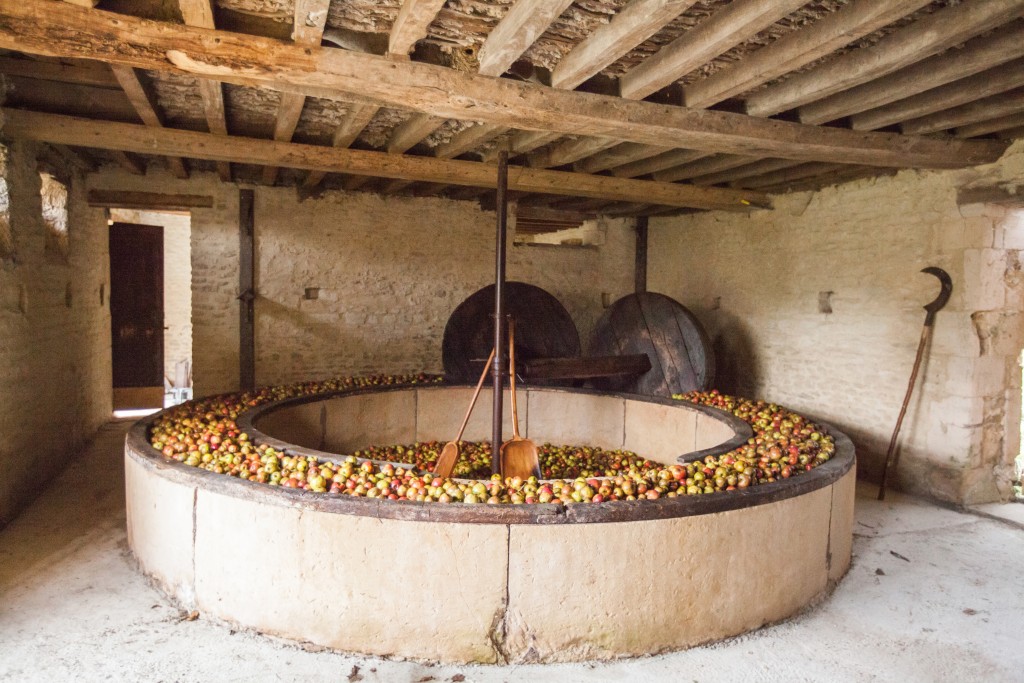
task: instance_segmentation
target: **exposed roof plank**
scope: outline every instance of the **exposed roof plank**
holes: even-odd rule
[[[108,122],[56,115],[4,109],[6,135],[51,143],[103,148],[128,153],[181,154],[188,149],[195,158],[237,161],[302,169],[366,175],[382,178],[494,187],[497,181],[494,166],[478,162],[450,160],[300,144]],[[521,167],[510,167],[508,183],[511,190],[627,201],[647,201],[668,205],[743,211],[755,206],[767,205],[765,198],[757,193],[717,188],[697,188],[687,185],[642,181]]]
[[[547,168],[565,165],[597,153],[619,144],[616,139],[601,137],[585,137],[574,140],[568,139],[560,141],[528,156],[528,166],[539,168]]]
[[[478,52],[479,73],[488,76],[500,76],[523,54],[550,25],[572,2],[572,0],[516,0],[512,7],[490,33]]]
[[[353,104],[342,123],[338,126],[333,135],[332,146],[340,148],[347,148],[355,141],[379,110],[376,105],[358,104]],[[311,171],[303,182],[303,188],[310,190],[317,187],[327,173],[322,171]]]
[[[754,35],[802,6],[806,0],[735,0],[695,26],[626,73],[619,81],[621,97],[631,99],[642,99],[669,85],[724,52]]]
[[[292,37],[296,44],[311,47],[320,46],[331,0],[296,0],[293,12],[293,32]],[[305,96],[298,93],[282,93],[276,117],[273,138],[278,141],[290,141],[298,124],[305,102]],[[278,174],[277,167],[268,166],[264,168],[262,181],[267,185],[275,185]]]
[[[214,134],[223,135],[228,135],[222,86],[220,82],[203,78],[198,81],[201,98],[203,102],[204,112],[209,131]],[[208,29],[215,29],[212,0],[177,0],[185,25]],[[225,182],[232,182],[230,163],[218,162],[217,169],[220,179]]]
[[[453,158],[477,148],[482,144],[508,131],[507,127],[496,126],[489,124],[479,124],[465,129],[454,135],[448,142],[438,145],[434,151],[436,157],[443,158]]]
[[[967,125],[962,126],[955,128],[955,134],[959,137],[964,138],[968,138],[991,133],[1009,131],[1024,125],[1024,112],[1019,112],[981,121]]]
[[[611,172],[615,177],[633,178],[665,170],[695,161],[712,155],[708,152],[685,149],[674,149],[658,155],[613,168]]]
[[[648,145],[633,143],[621,143],[614,147],[577,162],[574,166],[575,170],[587,173],[595,173],[656,156],[675,149],[671,147]]]
[[[254,36],[205,31],[38,0],[27,0],[0,6],[0,47],[38,54],[98,59],[143,68],[215,77],[226,81],[342,100],[358,97],[447,118],[462,118],[563,134],[583,133],[657,145],[671,139],[677,146],[714,152],[879,166],[945,168],[992,162],[1005,150],[1006,142],[945,140],[817,127],[715,111],[696,110],[585,93],[564,91],[524,82],[487,77],[426,64],[396,61],[376,56],[335,49],[308,49]]]
[[[656,172],[653,175],[654,179],[664,182],[676,182],[715,172],[727,170],[752,163],[758,159],[743,155],[722,154],[704,158],[679,166]]]
[[[855,0],[810,25],[790,33],[743,59],[734,65],[684,87],[684,101],[687,107],[707,107],[798,69],[928,4],[931,0]]]
[[[94,62],[81,62],[69,63],[44,60],[18,58],[0,55],[0,73],[12,76],[98,87],[119,88],[120,84],[107,65]]]
[[[1018,20],[989,34],[969,41],[962,48],[952,49],[861,85],[809,104],[797,110],[800,120],[805,123],[819,124],[878,108],[959,80],[1020,57],[1024,43],[1024,21]]]
[[[418,41],[426,37],[428,28],[433,21],[444,4],[446,0],[402,0],[401,8],[390,32],[388,52],[394,55],[407,55]]]
[[[711,185],[730,182],[741,179],[760,175],[774,171],[792,167],[801,163],[786,159],[769,159],[760,160],[752,163],[721,171],[693,177],[690,182],[697,185]]]
[[[1020,112],[1024,107],[1024,88],[992,96],[963,105],[901,123],[901,129],[909,134],[922,135],[942,131]]]
[[[633,0],[614,16],[610,22],[598,28],[560,59],[551,76],[552,88],[573,89],[602,70],[648,38],[694,4],[697,0]]]
[[[914,22],[884,38],[872,47],[852,51],[806,72],[796,74],[778,84],[751,94],[746,98],[746,111],[753,116],[770,116],[826,97],[888,74],[940,52],[1024,14],[1024,0],[991,0],[987,2],[968,2],[937,11]]]
[[[156,96],[151,87],[141,81],[137,72],[133,68],[114,64],[111,68],[114,75],[142,121],[147,125],[157,127],[165,126],[163,116],[158,107]],[[183,179],[188,177],[188,171],[181,157],[167,157],[168,167],[173,175],[178,178]]]
[[[932,114],[1024,86],[1024,59],[1019,59],[969,77],[892,103],[879,108],[862,112],[851,117],[850,124],[854,130],[875,130],[889,125]]]

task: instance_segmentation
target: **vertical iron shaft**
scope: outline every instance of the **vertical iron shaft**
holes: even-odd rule
[[[646,293],[647,289],[648,240],[648,216],[639,216],[636,221],[635,273],[635,292],[639,294]]]
[[[492,434],[492,473],[500,473],[499,449],[502,443],[503,391],[504,370],[507,352],[504,347],[505,291],[507,212],[507,186],[508,152],[503,150],[499,153],[496,195],[496,247],[495,270],[494,357],[492,368],[493,401]]]

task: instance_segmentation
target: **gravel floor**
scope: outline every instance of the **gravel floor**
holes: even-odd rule
[[[317,651],[199,618],[191,621],[136,572],[126,545],[121,446],[128,422],[113,422],[101,430],[95,441],[24,514],[0,533],[0,681],[386,681],[390,682],[465,681],[893,681],[908,682],[1024,681],[1024,530],[1011,524],[933,506],[914,499],[895,495],[878,504],[866,489],[857,501],[853,568],[830,598],[788,622],[710,646],[662,656],[606,663],[542,666],[438,666]]]

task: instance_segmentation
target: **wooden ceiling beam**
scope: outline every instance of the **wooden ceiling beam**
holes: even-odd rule
[[[91,62],[79,62],[71,63],[6,56],[0,56],[0,73],[13,76],[96,87],[113,88],[121,88],[120,83],[106,64]]]
[[[845,169],[844,165],[818,162],[800,164],[789,168],[763,174],[735,182],[732,186],[753,189],[768,187],[773,187],[815,176],[828,174]]]
[[[757,161],[757,158],[741,155],[722,154],[704,158],[682,165],[653,173],[654,179],[663,182],[676,182],[720,171],[731,169]]]
[[[855,0],[811,24],[789,33],[732,65],[683,88],[685,106],[704,108],[745,92],[785,74],[796,70],[884,26],[929,4],[930,0]]]
[[[598,137],[585,137],[573,140],[569,139],[562,140],[528,156],[527,162],[529,166],[537,168],[548,168],[570,164],[580,159],[585,158],[619,144],[618,140],[612,138]]]
[[[359,136],[379,110],[379,106],[364,104],[352,104],[344,120],[335,131],[332,140],[332,146],[339,148],[348,148]],[[311,171],[305,178],[302,185],[304,191],[309,192],[316,188],[327,174],[323,171]]]
[[[115,160],[124,170],[133,175],[145,176],[146,172],[146,165],[144,160],[135,154],[130,152],[119,150],[111,150]]]
[[[674,149],[658,155],[635,162],[616,167],[611,170],[612,176],[627,178],[634,178],[654,173],[686,164],[713,155],[708,152],[684,149]]]
[[[478,124],[463,130],[456,134],[446,143],[442,143],[435,148],[434,155],[440,158],[454,158],[475,149],[492,139],[507,132],[510,128],[485,124]]]
[[[628,99],[642,99],[669,85],[740,43],[745,41],[804,5],[807,0],[733,0],[626,73],[619,80],[621,96]]]
[[[816,125],[879,108],[973,75],[1020,57],[1022,53],[1021,46],[1024,42],[1024,21],[1018,20],[989,34],[969,41],[961,48],[949,50],[879,78],[800,107],[798,114],[801,122]]]
[[[477,54],[480,74],[490,76],[501,76],[520,57],[567,7],[572,4],[572,0],[517,0],[501,20],[488,35]]]
[[[957,127],[954,132],[957,137],[967,138],[994,133],[1000,133],[1005,131],[1009,131],[1018,127],[1024,125],[1024,111],[981,121],[967,125]]]
[[[162,127],[166,124],[160,111],[156,96],[151,87],[141,81],[137,72],[134,68],[118,65],[111,65],[112,72],[141,119],[147,126]],[[170,156],[165,158],[169,169],[174,176],[180,179],[186,179],[189,175],[182,157]]]
[[[232,161],[414,181],[440,182],[489,188],[496,186],[495,166],[478,162],[450,160],[300,144],[118,123],[9,109],[4,109],[6,135],[51,143],[113,150],[117,153],[181,154],[187,150],[196,158],[218,161]],[[766,198],[757,193],[717,188],[696,188],[684,185],[633,180],[513,166],[509,171],[509,188],[516,191],[628,201],[640,200],[668,205],[743,211],[767,205]]]
[[[590,173],[595,173],[656,156],[673,150],[673,147],[647,145],[635,143],[621,143],[616,146],[575,163],[573,168],[579,172]]]
[[[616,14],[609,23],[599,27],[560,59],[551,76],[551,87],[572,90],[598,73],[632,49],[646,40],[694,4],[697,0],[633,0]]]
[[[714,185],[738,180],[792,167],[802,163],[784,159],[763,159],[752,163],[721,171],[693,177],[690,181],[696,185]]]
[[[208,129],[211,133],[219,135],[228,135],[222,84],[218,81],[199,77],[198,83]],[[177,0],[185,25],[207,29],[215,29],[212,0]],[[219,162],[217,166],[218,175],[223,182],[231,182],[232,176],[230,164],[226,162]]]
[[[1024,108],[1024,88],[989,97],[901,123],[901,129],[908,134],[923,135],[942,131],[1021,112]]]
[[[775,194],[804,191],[818,191],[826,187],[871,177],[872,178],[895,174],[897,169],[883,169],[868,167],[848,166],[839,170],[800,180],[782,183],[778,185],[764,188],[763,191]]]
[[[152,210],[173,211],[185,211],[195,208],[209,208],[213,206],[213,197],[209,195],[177,194],[132,191],[91,189],[87,194],[87,204],[92,207]]]
[[[856,114],[850,118],[850,126],[856,130],[875,130],[897,123],[933,114],[1024,86],[1024,59],[1018,59],[974,75],[883,106]]]
[[[430,25],[434,20],[444,4],[446,0],[402,0],[401,7],[390,32],[388,51],[390,55],[404,56],[408,55],[418,41],[426,37]]]
[[[296,0],[293,13],[293,30],[292,37],[297,45],[309,47],[319,47],[321,43],[331,0]],[[291,140],[299,122],[307,98],[301,93],[282,93],[276,117],[273,139],[277,141],[286,142]],[[278,167],[268,166],[263,169],[262,183],[272,186],[277,182]]]
[[[778,84],[750,94],[746,99],[746,111],[753,116],[766,117],[816,101],[881,77],[941,52],[1024,14],[1024,0],[995,0],[987,2],[969,2],[939,10],[916,21],[887,36],[871,47],[851,51],[806,72],[795,74]]]
[[[340,100],[360,98],[446,118],[462,118],[555,133],[614,137],[633,142],[662,145],[668,140],[678,147],[725,153],[878,166],[937,168],[962,167],[995,161],[1005,149],[1006,142],[936,139],[818,127],[707,110],[696,110],[585,93],[564,91],[509,79],[491,78],[426,64],[405,62],[343,50],[302,48],[271,39],[208,31],[38,0],[24,0],[0,6],[0,48],[53,56],[95,59],[137,67],[217,78],[224,81]]]

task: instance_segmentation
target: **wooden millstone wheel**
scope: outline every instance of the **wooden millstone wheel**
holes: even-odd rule
[[[506,285],[506,310],[515,320],[515,349],[517,364],[540,358],[556,358],[579,357],[581,353],[579,333],[568,312],[556,298],[541,288],[517,281],[508,281]],[[476,382],[493,345],[493,333],[494,285],[489,285],[471,295],[457,307],[448,320],[443,336],[442,361],[447,380],[454,382]],[[565,384],[566,382],[545,381],[534,384]]]
[[[631,377],[601,378],[593,380],[595,387],[609,391],[621,391],[652,396],[665,396],[710,388],[714,380],[714,357],[709,338],[698,320],[681,304],[667,296],[655,293],[639,293],[621,298],[605,311],[595,327],[591,340],[589,356],[647,354],[652,368],[642,375]]]

